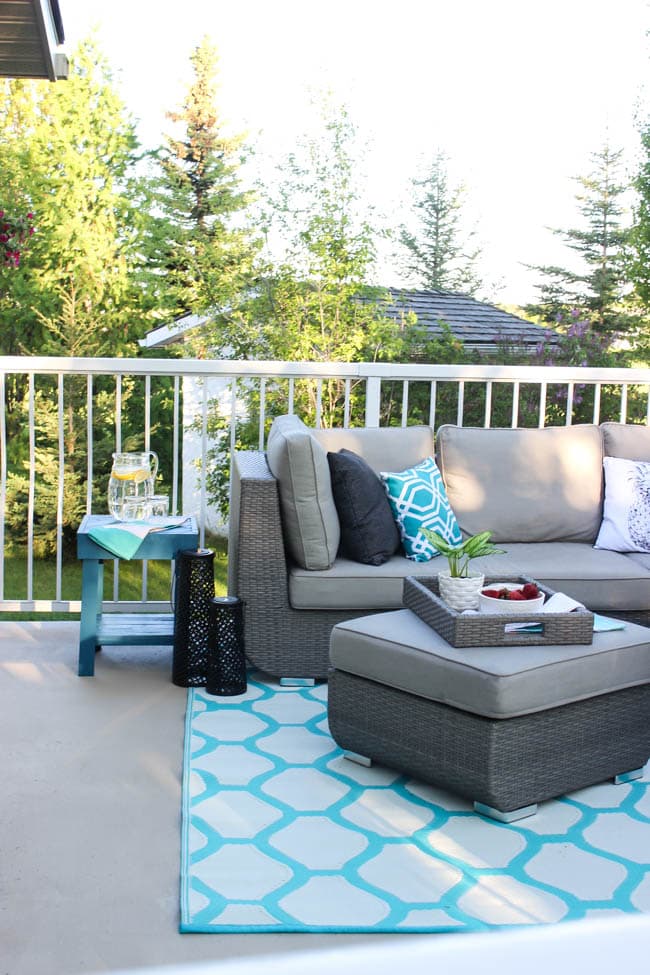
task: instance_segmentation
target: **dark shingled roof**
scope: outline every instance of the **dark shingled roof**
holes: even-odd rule
[[[555,344],[558,335],[551,329],[540,326],[489,304],[462,294],[443,291],[387,288],[393,300],[384,309],[389,317],[400,320],[411,311],[415,314],[419,325],[425,327],[432,336],[442,334],[441,322],[447,323],[455,337],[469,347],[493,351],[496,343],[505,343],[532,351],[544,338]]]

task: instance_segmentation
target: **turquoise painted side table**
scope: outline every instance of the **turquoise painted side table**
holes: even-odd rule
[[[82,583],[78,676],[94,676],[95,651],[102,646],[112,645],[133,646],[173,645],[174,614],[138,613],[120,613],[102,614],[104,560],[116,560],[114,555],[94,542],[87,534],[92,528],[115,521],[110,515],[85,515],[77,533],[77,556],[82,562]],[[147,536],[138,552],[138,560],[173,560],[178,552],[185,549],[197,549],[199,541],[196,519],[192,517],[183,525]]]

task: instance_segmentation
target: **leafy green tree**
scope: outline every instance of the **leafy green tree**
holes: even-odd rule
[[[176,134],[167,136],[166,144],[157,154],[158,172],[150,184],[152,202],[158,215],[148,222],[146,247],[152,276],[148,283],[163,295],[165,314],[171,319],[189,312],[218,315],[238,304],[241,295],[248,290],[256,254],[259,248],[247,217],[252,195],[242,189],[240,171],[246,155],[242,135],[229,135],[217,105],[217,52],[206,36],[191,54],[193,78],[180,110],[167,113]]]
[[[622,151],[614,151],[607,145],[592,156],[594,168],[588,176],[576,178],[581,190],[575,195],[579,211],[583,218],[582,227],[552,231],[580,256],[581,267],[577,270],[554,266],[540,266],[533,268],[544,276],[539,286],[540,302],[528,310],[541,312],[544,320],[551,322],[570,315],[572,309],[577,308],[595,330],[604,333],[625,333],[636,326],[628,301],[627,252],[630,240],[630,228],[622,198],[629,188],[622,176]]]
[[[73,300],[88,332],[86,355],[105,347],[108,340],[114,353],[133,351],[136,328],[142,329],[141,294],[135,283],[134,269],[139,261],[134,226],[138,205],[129,182],[137,148],[134,126],[115,90],[109,65],[93,39],[82,43],[73,57],[71,75],[65,84],[9,82],[0,111],[0,131],[3,136],[0,163],[11,168],[14,197],[29,201],[37,229],[20,271],[3,296],[0,318],[2,351],[8,352],[42,351],[46,341],[50,353],[66,354],[67,303]]]
[[[414,192],[411,225],[401,225],[399,236],[403,249],[402,265],[418,286],[434,290],[458,291],[473,295],[483,284],[476,267],[481,251],[475,244],[475,231],[463,232],[463,212],[466,200],[466,188],[462,185],[453,185],[449,177],[447,156],[439,151],[421,179],[415,178],[411,181]]]
[[[383,290],[368,285],[374,272],[376,230],[370,222],[360,182],[355,129],[345,108],[324,101],[321,107],[321,129],[317,135],[303,140],[279,168],[282,177],[266,202],[265,231],[273,254],[259,270],[249,300],[214,333],[211,344],[225,343],[235,357],[303,361],[403,361],[420,335],[409,321],[400,326],[386,316],[383,307],[389,296]],[[294,409],[314,421],[318,405],[322,426],[332,426],[344,422],[345,382],[332,379],[321,382],[295,382]],[[243,386],[240,394],[246,403],[247,419],[239,426],[239,444],[248,446],[258,443],[259,392]],[[213,494],[224,506],[228,474],[224,461],[226,450],[225,442],[216,446],[209,481]],[[265,384],[265,422],[287,409],[287,382],[275,381]],[[350,392],[352,422],[362,422],[363,387],[352,382]],[[217,436],[226,421],[214,413],[211,430]]]
[[[94,40],[84,41],[73,55],[69,80],[60,85],[37,82],[6,82],[0,89],[0,170],[7,175],[1,205],[7,200],[12,213],[33,213],[35,229],[18,267],[0,268],[0,351],[6,354],[103,355],[134,354],[152,310],[151,298],[144,292],[140,278],[143,258],[140,240],[142,200],[135,175],[138,149],[133,123],[115,89],[110,69]],[[51,503],[59,463],[51,448],[57,426],[57,382],[44,378],[37,387],[36,460],[37,549],[43,553],[54,544],[55,505]],[[85,381],[74,377],[65,381],[64,434],[66,508],[74,520],[85,500],[87,412]],[[19,376],[7,383],[9,446],[8,516],[13,518],[11,500],[27,490],[25,475],[28,425],[25,383]],[[95,470],[108,473],[114,438],[114,381],[98,377],[94,384]],[[123,443],[142,440],[141,402],[136,384],[124,382],[122,394]],[[97,477],[98,507],[103,509],[104,479]],[[14,538],[20,538],[23,524],[12,526]],[[73,523],[63,526],[67,538],[73,537]]]

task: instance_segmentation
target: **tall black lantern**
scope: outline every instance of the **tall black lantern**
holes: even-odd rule
[[[202,687],[206,685],[210,629],[210,603],[214,596],[214,553],[211,549],[181,550],[176,557],[173,661],[172,666],[172,680],[174,684],[185,687]]]

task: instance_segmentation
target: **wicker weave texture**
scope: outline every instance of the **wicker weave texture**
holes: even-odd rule
[[[593,613],[584,610],[560,614],[533,612],[518,616],[509,613],[465,615],[451,608],[440,597],[437,577],[418,578],[406,577],[404,587],[404,604],[455,647],[543,645],[564,645],[591,644],[593,637]],[[520,623],[524,621],[543,624],[543,631],[539,633],[516,631],[506,633],[505,628],[508,623]],[[485,579],[486,587],[497,581],[522,584],[536,581],[526,576]],[[538,583],[538,587],[548,598],[554,591]]]
[[[329,664],[329,641],[332,628],[337,623],[372,613],[372,610],[342,611],[297,611],[290,606],[288,588],[288,566],[283,541],[281,517],[277,483],[270,472],[263,453],[241,451],[234,454],[233,473],[239,498],[239,519],[230,529],[238,533],[236,541],[237,563],[234,569],[234,593],[244,601],[246,655],[256,667],[273,676],[326,678]]]
[[[489,719],[427,700],[336,669],[330,672],[328,717],[331,733],[341,747],[369,757],[383,765],[506,812],[591,785],[644,765],[650,755],[650,684],[633,687],[529,715],[503,720]]]

